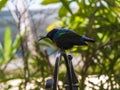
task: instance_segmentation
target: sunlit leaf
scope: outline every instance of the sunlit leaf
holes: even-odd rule
[[[3,8],[7,2],[9,0],[0,0],[0,11],[1,9],[2,8]]]
[[[21,36],[18,35],[15,40],[12,46],[12,54],[14,54],[18,48],[21,42]]]
[[[104,37],[102,41],[105,42],[106,42],[110,39],[109,38],[107,34],[105,35],[104,36]]]
[[[74,47],[71,49],[73,52],[77,50],[77,47]]]
[[[97,34],[100,39],[104,36],[103,35],[102,33],[97,33]]]
[[[11,46],[12,42],[11,36],[11,32],[10,28],[6,28],[6,30],[4,40],[4,58],[7,59],[8,59],[11,53],[11,48],[12,50]]]
[[[41,4],[45,5],[50,4],[57,3],[61,1],[59,0],[43,0]]]
[[[108,7],[108,5],[105,1],[101,1],[101,4],[105,6],[106,7]]]
[[[42,46],[47,47],[51,47],[47,44],[49,43],[40,42],[39,45]]]
[[[47,32],[51,31],[53,28],[57,28],[61,26],[62,26],[62,22],[60,21],[55,21],[55,22],[49,25],[46,30],[47,30]]]
[[[82,48],[82,50],[84,50],[84,51],[88,49],[88,46],[84,46],[80,48]]]
[[[61,18],[67,15],[68,11],[64,6],[62,6],[59,11],[59,17],[61,17]]]

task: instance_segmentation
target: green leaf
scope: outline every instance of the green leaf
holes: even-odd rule
[[[98,37],[101,39],[103,37],[103,33],[97,33]]]
[[[4,40],[4,56],[5,60],[8,59],[11,54],[11,48],[12,50],[11,45],[12,44],[11,33],[10,28],[6,28],[6,30]]]
[[[66,9],[68,10],[71,15],[73,15],[72,11],[70,7],[70,1],[65,0],[61,0],[61,2]]]
[[[107,15],[109,16],[107,16],[110,22],[114,23],[116,20],[116,14],[115,16],[114,12],[110,11],[112,12],[109,14]]]
[[[21,40],[21,37],[22,36],[18,35],[15,40],[12,46],[12,55],[15,53],[20,44]]]
[[[41,46],[48,47],[51,47],[46,43],[42,42],[38,44]]]
[[[59,17],[61,17],[61,18],[67,15],[68,10],[63,6],[62,6],[59,11]]]
[[[59,0],[43,0],[41,4],[45,5],[50,4],[57,3],[61,1]]]
[[[1,9],[2,8],[3,8],[7,2],[9,0],[0,0],[0,11]]]

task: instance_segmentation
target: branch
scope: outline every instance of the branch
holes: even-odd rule
[[[109,41],[106,43],[102,45],[97,47],[96,50],[104,48],[106,46],[111,45],[116,43],[120,43],[120,39],[112,41]]]
[[[53,68],[50,62],[48,52],[47,54],[47,50],[45,50],[45,53],[46,61],[49,66],[51,70],[52,72],[53,70]]]
[[[69,12],[73,17],[73,13],[69,6],[69,2],[65,0],[60,0],[63,5]]]
[[[14,10],[13,12],[13,8],[10,6],[13,6],[13,3],[10,1],[8,1],[8,5],[7,3],[8,8],[12,15],[14,19],[17,24],[19,23],[19,20],[17,15]]]

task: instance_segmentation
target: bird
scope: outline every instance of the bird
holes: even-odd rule
[[[70,49],[75,45],[81,46],[84,45],[89,45],[85,42],[90,42],[94,43],[96,41],[92,39],[85,36],[82,36],[71,30],[62,28],[55,28],[53,29],[49,32],[48,31],[47,35],[39,39],[39,41],[45,38],[48,38],[54,42],[58,48],[63,49],[61,50],[66,50]]]

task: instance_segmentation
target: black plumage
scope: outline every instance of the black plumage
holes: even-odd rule
[[[78,34],[70,30],[66,29],[54,29],[52,30],[44,37],[40,39],[40,40],[44,38],[48,38],[51,39],[55,44],[56,42],[57,47],[61,48],[59,49],[64,49],[64,50],[72,48],[74,45],[87,45],[86,41],[87,42],[96,42],[92,39],[84,36],[81,36]]]

